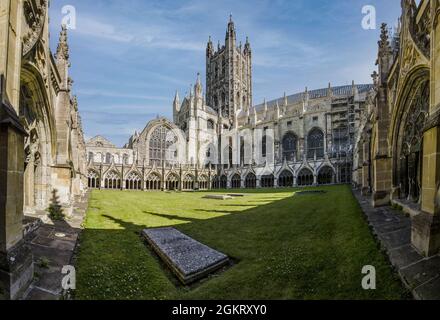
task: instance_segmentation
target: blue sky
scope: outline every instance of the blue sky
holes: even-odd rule
[[[396,0],[287,0],[193,0],[183,1],[171,0],[60,0],[51,2],[51,47],[55,51],[62,17],[61,8],[65,5],[75,5],[77,20],[77,30],[69,30],[69,41],[71,53],[71,75],[74,80],[74,92],[78,97],[86,138],[101,134],[118,145],[123,145],[135,130],[141,131],[148,121],[159,115],[172,119],[172,100],[177,89],[183,97],[195,81],[197,72],[205,75],[205,53],[206,43],[210,34],[215,42],[224,42],[227,23],[231,12],[236,26],[238,39],[244,42],[248,35],[253,52],[253,78],[254,104],[282,96],[284,92],[291,94],[304,90],[306,86],[310,89],[327,87],[329,81],[334,85],[371,82],[370,76],[375,66],[380,23],[385,22],[394,27],[400,14],[400,1]],[[361,28],[363,5],[374,5],[377,11],[378,30],[365,30]]]

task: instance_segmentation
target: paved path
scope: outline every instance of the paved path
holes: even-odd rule
[[[28,244],[31,248],[34,258],[34,280],[28,291],[24,294],[24,299],[31,300],[56,300],[65,298],[63,292],[61,285],[63,276],[61,272],[63,266],[72,264],[72,259],[87,207],[87,197],[79,200],[75,203],[72,215],[63,221],[51,221],[44,212],[34,216],[27,216],[25,220],[26,230],[26,239]]]
[[[405,285],[412,291],[414,298],[418,299],[435,300],[440,299],[440,255],[426,258],[417,253],[415,249],[411,246],[411,220],[401,212],[393,209],[390,207],[373,208],[369,197],[364,197],[357,191],[353,192],[366,216],[373,233],[379,240],[383,248],[387,253],[391,263],[396,269]]]

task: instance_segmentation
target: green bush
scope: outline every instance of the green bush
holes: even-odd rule
[[[62,207],[59,202],[59,198],[57,194],[57,190],[55,189],[53,189],[52,194],[51,204],[49,206],[48,210],[50,219],[55,220],[63,220],[65,216],[63,212]]]

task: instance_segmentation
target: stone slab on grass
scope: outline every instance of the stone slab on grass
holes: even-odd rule
[[[228,264],[229,260],[228,256],[209,247],[187,236],[174,228],[166,227],[167,228],[145,229],[142,231],[142,235],[153,249],[183,284],[186,285],[192,283],[205,277],[209,274]]]
[[[244,194],[227,194],[228,196],[233,197],[243,197],[246,195]]]
[[[229,195],[207,195],[202,198],[206,199],[223,200],[233,199],[233,197]]]

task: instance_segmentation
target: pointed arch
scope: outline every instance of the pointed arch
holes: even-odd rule
[[[298,174],[297,181],[298,186],[310,186],[314,184],[314,177],[313,172],[309,169],[304,167],[304,168],[300,170]]]

